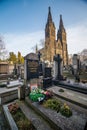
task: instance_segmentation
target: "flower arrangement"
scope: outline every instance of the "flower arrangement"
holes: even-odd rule
[[[13,103],[9,105],[8,108],[12,116],[18,127],[18,130],[36,130],[36,129],[30,120],[29,121],[21,110],[17,103]]]
[[[47,99],[49,100],[45,101],[43,105],[48,108],[50,108],[57,111],[58,112],[59,112],[61,105],[61,103],[56,99]]]
[[[43,105],[44,107],[52,109],[57,111],[57,114],[59,112],[64,116],[68,117],[72,116],[72,112],[69,106],[68,106],[65,102],[63,106],[62,103],[57,99],[49,99],[45,101],[44,101]]]
[[[9,105],[8,108],[11,113],[15,114],[19,108],[19,107],[17,103],[13,103]]]
[[[69,106],[65,103],[64,104],[61,108],[60,111],[61,114],[67,117],[68,117],[72,116],[72,111],[71,111]]]

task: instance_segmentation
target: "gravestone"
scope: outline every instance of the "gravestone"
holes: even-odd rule
[[[76,54],[73,55],[73,61],[72,59],[73,63],[73,67],[75,77],[79,72],[80,68],[80,60],[78,55]]]
[[[43,74],[44,78],[52,77],[51,70],[52,72],[52,68],[50,67],[45,67],[44,70],[44,76]]]
[[[52,86],[52,73],[51,75],[52,71],[52,68],[50,67],[45,67],[44,69],[43,78],[44,76],[43,81],[43,88],[46,89],[48,87]]]
[[[62,72],[62,59],[59,54],[58,54],[54,56],[54,79],[58,80],[62,80],[63,79]]]
[[[43,74],[43,68],[42,63],[39,63],[39,76],[42,76]]]
[[[41,55],[43,55],[39,52],[38,53],[39,66],[39,76],[42,76],[43,74],[43,65],[41,61]]]
[[[32,53],[28,54],[26,57],[25,55],[24,62],[24,78],[25,80],[29,80],[34,78],[38,78],[39,76],[39,64],[38,57],[35,53]]]

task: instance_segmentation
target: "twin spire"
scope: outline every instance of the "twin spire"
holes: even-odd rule
[[[48,7],[48,16],[47,23],[52,23],[52,18],[51,11],[51,7]],[[59,30],[64,29],[63,20],[62,19],[62,15],[60,15],[60,21],[59,26]]]

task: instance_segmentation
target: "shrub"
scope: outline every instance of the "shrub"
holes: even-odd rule
[[[60,112],[61,114],[67,117],[68,117],[72,116],[72,112],[67,104],[66,103],[61,107]]]
[[[54,110],[58,110],[56,111],[59,112],[61,105],[61,103],[56,99],[48,99],[48,100],[44,102],[44,106],[48,108],[50,108]]]

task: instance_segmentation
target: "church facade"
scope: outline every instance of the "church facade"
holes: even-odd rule
[[[39,51],[42,53],[42,56],[45,61],[53,62],[53,59],[54,55],[59,54],[60,54],[62,59],[63,59],[63,63],[64,67],[66,65],[68,65],[68,57],[67,42],[66,35],[66,31],[63,24],[62,15],[60,15],[60,17],[59,28],[57,34],[57,39],[56,36],[56,30],[55,25],[52,19],[51,10],[50,6],[48,9],[48,15],[47,22],[45,28],[45,47]]]

